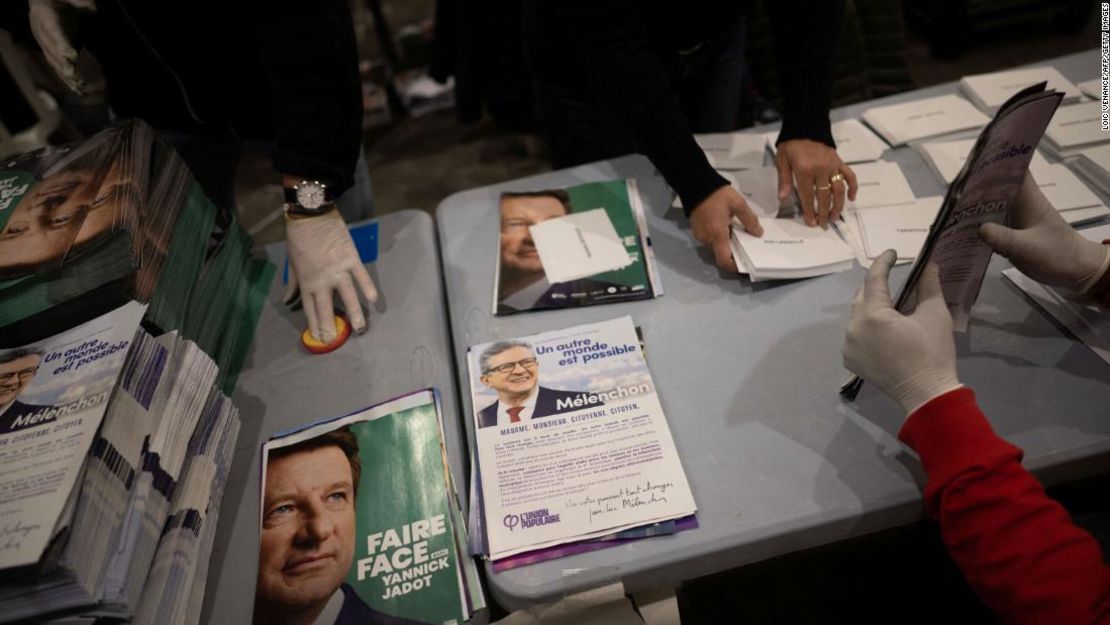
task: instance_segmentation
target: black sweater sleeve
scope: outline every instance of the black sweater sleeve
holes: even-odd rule
[[[831,103],[832,86],[835,79],[840,35],[844,12],[844,0],[810,0],[803,2],[781,2],[773,0],[765,3],[769,9],[779,75],[784,102],[783,121],[777,143],[792,139],[813,139],[835,148],[828,115]]]
[[[292,0],[272,0],[255,6],[253,23],[261,57],[273,91],[276,145],[273,157],[275,169],[282,173],[326,181],[337,195],[351,186],[361,143],[361,128],[363,112],[356,43],[351,16],[346,0],[314,0],[307,2]]]
[[[596,100],[610,109],[617,119],[627,120],[642,151],[677,192],[688,212],[712,192],[727,183],[709,164],[703,152],[694,140],[676,94],[657,52],[652,49],[643,0],[559,0],[567,37],[576,66],[585,69],[587,83]]]

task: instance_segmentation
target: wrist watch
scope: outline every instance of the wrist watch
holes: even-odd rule
[[[286,203],[285,208],[287,214],[295,216],[317,216],[328,212],[334,208],[334,199],[328,186],[323,182],[312,180],[302,180],[291,187],[284,188],[284,194]]]

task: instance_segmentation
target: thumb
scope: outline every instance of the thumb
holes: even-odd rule
[[[946,308],[943,292],[939,278],[939,266],[935,263],[929,262],[926,266],[916,286],[916,293],[918,305],[917,311],[926,306],[932,306],[938,304],[943,308]]]
[[[978,233],[981,239],[997,253],[1009,258],[1023,247],[1022,237],[1018,231],[996,223],[985,223],[980,226]]]

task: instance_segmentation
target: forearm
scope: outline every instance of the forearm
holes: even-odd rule
[[[256,9],[254,25],[262,59],[273,91],[276,145],[273,157],[275,169],[284,175],[324,181],[337,195],[351,186],[361,144],[362,100],[358,69],[357,49],[349,10],[344,0],[319,0],[309,3],[281,0]]]
[[[844,12],[844,0],[812,0],[808,2],[768,2],[779,78],[783,96],[783,119],[778,142],[794,139],[812,139],[835,148],[828,116],[833,85],[835,81],[841,28]]]
[[[929,514],[938,520],[944,541],[952,557],[982,600],[1007,623],[1098,623],[1110,618],[1110,570],[1103,563],[1097,541],[1072,524],[1064,508],[1046,496],[1040,484],[1020,465],[1021,451],[997,436],[977,406],[972,390],[960,389],[938,397],[912,413],[899,437],[919,453],[927,475],[925,499]]]
[[[728,182],[713,170],[701,149],[694,140],[663,63],[653,48],[644,15],[646,10],[641,0],[577,1],[562,6],[563,24],[576,66],[583,68],[587,86],[593,99],[607,109],[613,118],[627,125],[641,151],[649,158],[679,195],[688,209]]]

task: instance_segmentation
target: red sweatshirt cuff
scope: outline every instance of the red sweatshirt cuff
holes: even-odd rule
[[[940,495],[956,478],[965,473],[991,470],[1001,464],[1012,460],[1021,461],[1022,451],[998,437],[977,404],[974,392],[967,388],[959,388],[932,399],[909,415],[899,434],[901,440],[919,454],[927,476],[925,502],[930,515],[934,515]]]

